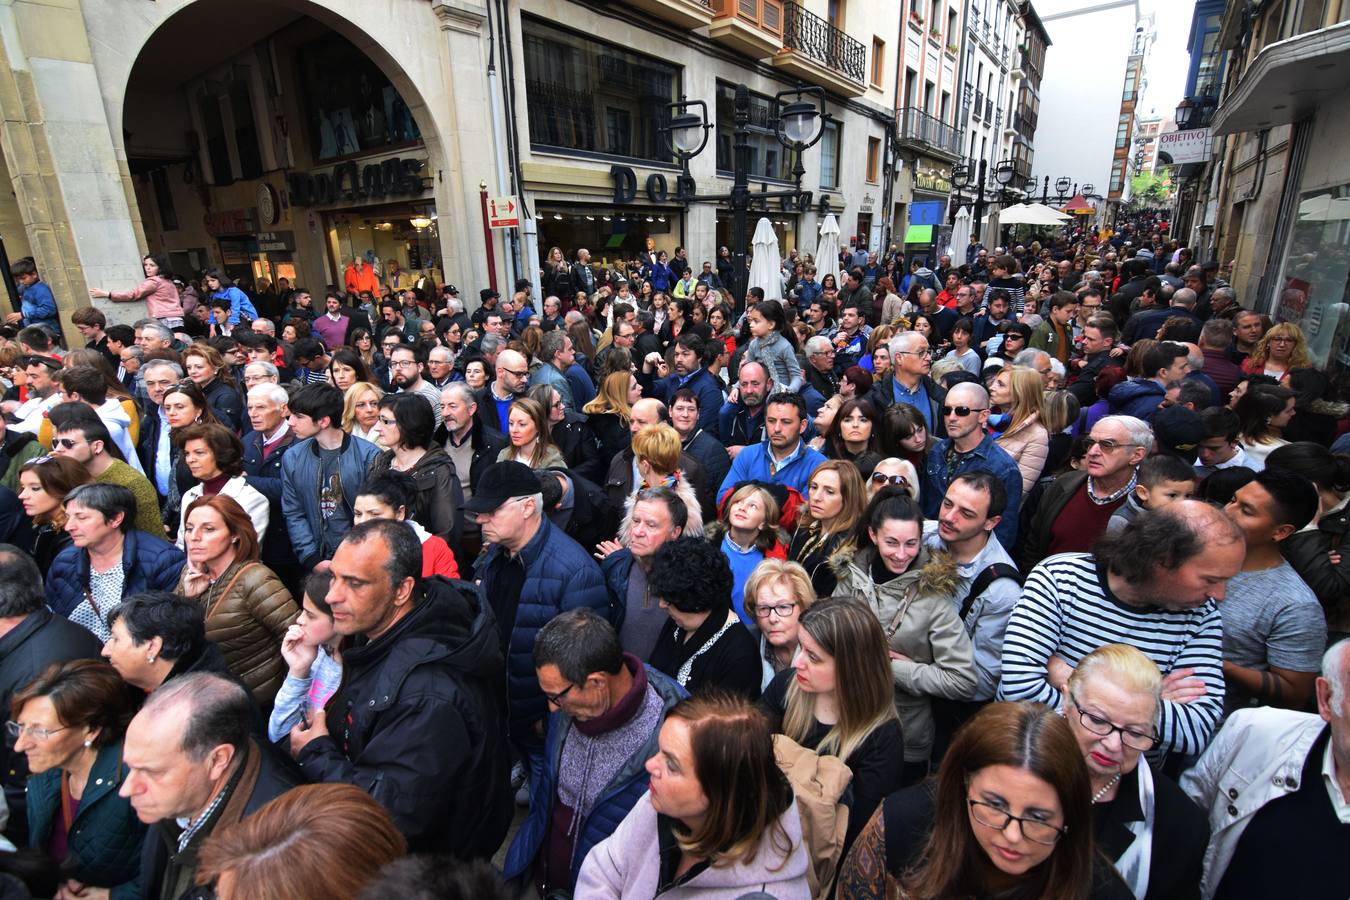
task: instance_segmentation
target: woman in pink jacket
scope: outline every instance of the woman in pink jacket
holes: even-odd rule
[[[106,298],[118,302],[129,302],[142,300],[146,302],[148,315],[158,320],[167,327],[173,329],[182,327],[184,313],[178,289],[171,279],[167,262],[162,256],[146,254],[142,259],[143,267],[146,278],[136,289],[128,291],[113,291],[91,288],[89,294],[91,298]]]

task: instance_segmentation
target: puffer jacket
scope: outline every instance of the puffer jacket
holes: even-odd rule
[[[99,749],[68,834],[67,875],[87,885],[110,888],[112,900],[134,900],[142,895],[139,880],[141,850],[147,828],[138,818],[128,801],[117,794],[128,771],[121,761],[122,743],[118,742]],[[56,767],[29,778],[27,789],[27,809],[29,820],[29,848],[45,848],[50,837],[57,817],[60,813],[62,771]]]
[[[1033,414],[1016,428],[1003,433],[996,439],[996,443],[1015,460],[1021,473],[1023,496],[1027,495],[1040,477],[1045,466],[1049,444],[1049,436],[1047,430],[1039,421],[1039,415]]]
[[[293,445],[282,459],[282,508],[296,556],[307,571],[323,559],[322,534],[316,528],[322,521],[319,503],[319,473],[321,469],[318,444],[312,437]],[[380,452],[377,446],[367,441],[348,435],[341,444],[339,467],[344,497],[349,507],[354,504],[357,491],[366,478],[372,461]]]
[[[502,715],[504,707],[502,662],[492,610],[472,584],[435,577],[423,580],[423,595],[408,614],[377,639],[347,638],[342,645],[343,681],[326,706],[329,734],[315,739],[302,750],[297,760],[309,781],[354,784],[367,792],[388,810],[414,853],[444,853],[467,859],[489,859],[504,838],[511,822],[510,757]]]
[[[628,759],[597,797],[578,827],[571,869],[571,881],[575,882],[581,867],[595,845],[614,834],[619,825],[647,792],[648,780],[645,763],[656,751],[659,726]],[[508,880],[527,875],[545,844],[557,790],[563,746],[575,722],[560,709],[549,716],[543,769],[530,788],[530,797],[550,798],[548,803],[532,802],[528,816],[514,838],[506,856],[502,872]],[[663,701],[662,718],[688,694],[677,682],[650,666],[644,666],[649,685]],[[577,898],[588,896],[577,892]]]
[[[133,530],[124,535],[123,562],[124,580],[123,597],[149,590],[175,591],[185,560],[185,554],[169,542],[155,536]],[[83,601],[90,582],[90,566],[88,552],[72,544],[57,554],[46,577],[46,604],[57,615],[67,616]]]
[[[1130,415],[1150,423],[1166,394],[1165,388],[1153,379],[1134,378],[1119,384],[1112,388],[1108,396],[1109,410],[1112,415]]]
[[[870,548],[855,553],[848,544],[830,558],[839,581],[833,596],[861,596],[876,615],[887,635],[889,648],[909,658],[891,661],[897,708],[904,737],[906,763],[925,762],[930,756],[934,740],[934,725],[930,697],[958,700],[969,699],[978,687],[972,645],[960,619],[954,597],[959,581],[956,565],[948,553],[923,548],[907,572],[879,586],[870,574],[876,551]]]
[[[243,398],[237,388],[223,381],[219,378],[215,378],[203,389],[210,408],[222,423],[237,433],[242,430],[245,418]]]
[[[1321,518],[1314,527],[1307,528],[1290,536],[1280,543],[1281,550],[1286,559],[1304,581],[1316,594],[1325,611],[1329,632],[1350,633],[1350,547],[1346,547],[1346,538],[1350,528],[1350,509],[1343,505],[1339,510],[1333,510]],[[1340,564],[1332,564],[1327,552],[1334,549],[1341,553]]]
[[[597,562],[578,544],[550,522],[542,516],[538,532],[518,553],[527,571],[513,616],[503,607],[493,607],[498,622],[510,621],[514,623],[509,633],[500,635],[501,644],[506,650],[508,691],[512,729],[529,726],[545,717],[547,705],[539,685],[533,662],[533,647],[538,631],[559,613],[578,607],[589,607],[613,623],[618,615],[610,604],[609,593]],[[494,604],[493,582],[496,559],[507,551],[499,544],[493,544],[477,564],[476,573],[485,596]]]
[[[280,654],[281,640],[299,612],[298,604],[275,574],[261,562],[236,560],[203,593],[191,598],[205,606],[206,638],[220,646],[230,670],[243,681],[261,708],[269,708],[286,674],[286,665]],[[188,571],[185,566],[177,591],[184,596],[183,583]]]
[[[431,533],[442,538],[452,547],[458,546],[463,520],[460,511],[464,502],[461,482],[450,457],[440,446],[434,445],[405,473],[412,477],[417,489],[413,510],[409,510],[409,516]],[[371,461],[369,474],[374,475],[389,471],[392,465],[394,450],[385,450]]]

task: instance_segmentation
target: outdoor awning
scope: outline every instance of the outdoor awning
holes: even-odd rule
[[[904,243],[909,244],[924,244],[932,242],[933,225],[909,225],[905,234]]]
[[[1216,113],[1211,126],[1215,135],[1252,131],[1297,121],[1343,100],[1350,81],[1350,22],[1343,22],[1330,27],[1313,31],[1271,44],[1262,50]]]

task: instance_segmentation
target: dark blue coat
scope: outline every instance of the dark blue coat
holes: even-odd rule
[[[561,612],[578,607],[589,607],[612,622],[614,617],[605,583],[597,563],[579,544],[544,517],[536,534],[519,553],[526,570],[525,581],[515,609],[511,610],[493,592],[495,562],[506,550],[499,544],[492,545],[476,568],[484,594],[492,606],[500,628],[512,623],[510,634],[500,635],[507,650],[508,694],[512,731],[546,717],[547,704],[539,686],[533,662],[534,641],[540,628]]]
[[[185,560],[183,552],[165,539],[133,530],[124,535],[123,563],[124,577],[123,597],[149,590],[175,591]],[[54,559],[46,581],[46,603],[54,613],[66,617],[84,600],[90,577],[89,554],[82,548],[72,545],[62,550]]]
[[[111,887],[111,898],[132,900],[141,896],[139,881],[141,848],[147,828],[139,819],[127,800],[117,794],[127,770],[121,763],[122,746],[119,742],[103,748],[98,752],[68,836],[68,875],[83,883],[100,887]],[[61,770],[54,768],[30,777],[27,788],[27,810],[29,821],[29,847],[44,848],[50,838],[61,800]]]
[[[513,879],[529,873],[546,840],[556,795],[563,744],[573,725],[572,719],[559,710],[549,716],[545,746],[545,762],[541,775],[533,779],[530,788],[531,803],[529,813],[508,850],[503,869],[506,879]],[[569,884],[575,884],[580,867],[594,845],[610,836],[649,787],[645,763],[656,751],[659,726],[646,739],[643,745],[632,754],[598,796],[579,826],[574,848]],[[663,700],[663,715],[688,695],[674,680],[649,666],[644,666],[649,684]]]
[[[288,449],[297,443],[294,433],[288,430],[275,450],[265,460],[262,452],[263,436],[260,432],[251,432],[243,438],[244,454],[243,465],[247,483],[266,497],[269,504],[269,518],[272,523],[285,523],[282,507],[282,461]],[[269,527],[264,537],[261,549],[261,560],[276,571],[277,566],[295,565],[299,563],[294,551],[287,527]]]
[[[1108,396],[1110,414],[1133,416],[1150,423],[1166,395],[1166,389],[1155,380],[1148,378],[1134,378],[1113,386]]]

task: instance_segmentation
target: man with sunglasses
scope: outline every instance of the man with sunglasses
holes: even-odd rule
[[[936,519],[949,486],[956,477],[966,472],[987,472],[1004,485],[1007,497],[1005,512],[993,531],[1005,547],[1012,546],[1015,539],[1022,492],[1021,474],[1015,460],[995,442],[993,435],[986,431],[990,402],[988,393],[982,385],[962,381],[948,391],[940,412],[947,437],[937,442],[929,452],[921,496],[925,519]]]

